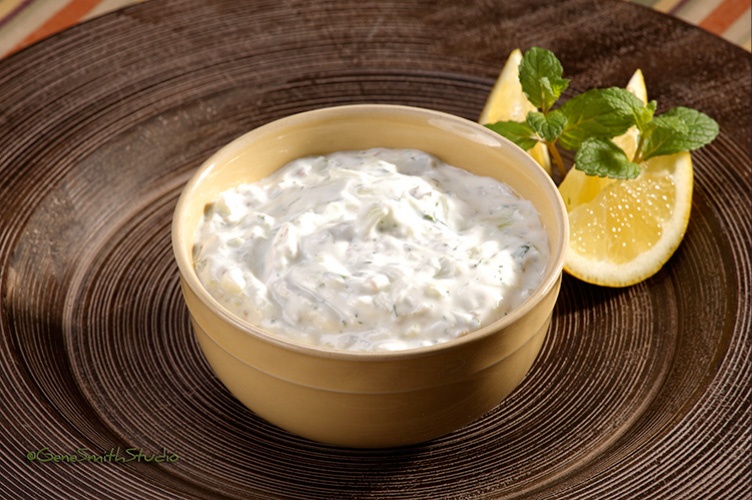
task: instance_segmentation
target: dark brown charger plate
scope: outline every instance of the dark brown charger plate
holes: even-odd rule
[[[4,498],[95,495],[99,497],[490,498],[523,496],[527,498],[738,498],[750,496],[750,58],[747,52],[681,22],[626,2],[597,0],[448,2],[377,0],[214,2],[150,1],[80,25],[0,62],[0,278],[2,285],[0,328],[0,474]],[[534,368],[516,392],[481,420],[443,439],[402,449],[358,450],[330,448],[292,436],[262,421],[235,401],[212,375],[191,334],[170,249],[170,216],[180,189],[195,167],[218,147],[255,126],[298,111],[338,104],[369,102],[410,104],[476,118],[509,51],[535,44],[555,50],[578,92],[593,86],[623,85],[638,66],[644,70],[650,95],[662,106],[691,105],[715,117],[722,126],[717,142],[695,154],[696,183],[692,217],[684,243],[662,271],[644,283],[621,291],[589,286],[566,276],[550,335]],[[121,462],[131,448],[177,456],[173,463]],[[103,456],[104,463],[45,463],[52,455]]]

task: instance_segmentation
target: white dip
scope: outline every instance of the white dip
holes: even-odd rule
[[[303,344],[353,351],[389,351],[416,348],[448,341],[500,318],[525,300],[540,284],[548,256],[548,240],[533,204],[517,197],[507,185],[446,164],[419,150],[370,149],[297,159],[263,180],[224,191],[206,210],[205,218],[198,230],[194,256],[198,276],[211,295],[232,312],[258,326]]]

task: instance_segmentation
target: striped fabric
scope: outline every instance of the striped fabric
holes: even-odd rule
[[[752,23],[752,0],[630,0],[634,2],[674,16],[687,22],[698,26],[722,37],[731,42],[752,51],[751,29]]]
[[[39,40],[73,25],[77,23],[137,2],[142,0],[0,0],[0,57],[8,55]]]
[[[8,55],[34,42],[77,23],[143,0],[0,0],[0,58]],[[751,28],[751,12],[752,0],[628,0],[674,16],[723,37],[729,41],[752,51]]]

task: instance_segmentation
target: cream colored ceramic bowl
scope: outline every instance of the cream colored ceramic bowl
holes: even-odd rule
[[[260,127],[230,143],[206,161],[184,189],[175,212],[173,224],[173,248],[180,272],[182,289],[199,343],[215,374],[238,399],[259,416],[295,434],[329,444],[356,447],[384,447],[414,443],[438,437],[465,426],[493,408],[519,384],[535,360],[547,333],[553,308],[559,292],[564,255],[568,238],[568,220],[559,192],[547,174],[520,149],[493,132],[473,122],[447,114],[416,108],[386,105],[357,105],[323,109],[291,116]],[[239,183],[259,180],[292,160],[303,156],[374,147],[415,148],[434,154],[447,163],[506,182],[537,206],[548,235],[551,253],[542,285],[533,296],[504,318],[456,340],[426,348],[386,353],[345,352],[299,345],[247,323],[225,310],[202,286],[194,271],[192,253],[195,232],[206,207],[220,192]]]

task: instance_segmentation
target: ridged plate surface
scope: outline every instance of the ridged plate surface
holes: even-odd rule
[[[2,498],[541,498],[750,498],[750,294],[750,54],[704,32],[644,8],[613,0],[475,0],[470,2],[346,0],[167,1],[155,0],[82,24],[0,62],[0,473]],[[680,104],[697,108],[718,119],[722,131],[715,143],[694,155],[696,181],[692,215],[685,241],[664,269],[645,283],[623,290],[600,289],[565,277],[550,334],[538,360],[520,387],[498,407],[465,429],[429,443],[399,449],[355,450],[326,447],[292,436],[261,420],[238,403],[211,374],[191,332],[170,248],[170,219],[180,189],[200,162],[224,143],[259,125],[294,112],[338,104],[372,102],[417,105],[476,119],[509,51],[533,45],[548,47],[559,55],[576,92],[595,86],[624,85],[636,67],[643,68],[650,94],[663,109]],[[67,455],[90,460],[76,463],[50,463]],[[145,461],[164,452],[165,463]]]

